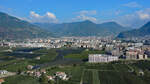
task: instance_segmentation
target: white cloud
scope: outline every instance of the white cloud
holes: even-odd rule
[[[115,15],[118,15],[122,13],[122,11],[120,10],[116,10],[115,13]]]
[[[29,18],[30,22],[34,22],[47,23],[57,23],[58,21],[58,20],[55,15],[56,14],[54,14],[50,12],[45,13],[47,14],[41,15],[40,14],[33,12],[35,11],[31,11],[30,13],[30,17]]]
[[[80,14],[74,18],[72,18],[72,21],[78,21],[91,20],[89,21],[97,22],[97,19],[91,15],[96,15],[97,13],[98,12],[94,10],[88,11],[86,10],[82,10],[84,11],[76,12],[76,14]]]
[[[86,11],[88,10],[83,10],[79,12],[77,12],[77,14],[84,15],[96,15],[97,13],[97,11],[96,10]]]
[[[141,8],[142,6],[136,2],[130,2],[126,4],[123,4],[123,6],[133,8]]]
[[[30,14],[31,16],[36,18],[40,18],[41,16],[33,11],[31,11]]]
[[[83,15],[79,15],[81,16],[76,16],[76,17],[71,19],[74,21],[78,21],[89,20],[95,22],[98,20],[94,17],[87,16]]]
[[[141,19],[146,19],[150,18],[150,15],[148,14],[141,14],[139,15]]]
[[[135,12],[138,14],[139,18],[143,20],[150,19],[150,8],[148,9],[142,10]]]
[[[53,13],[49,12],[46,13],[47,17],[51,18],[56,19],[56,17]]]
[[[125,26],[130,26],[136,28],[138,28],[145,24],[146,22],[150,21],[150,8],[145,9],[141,10],[135,12],[131,14],[128,14],[123,16],[117,17],[118,18],[114,20],[121,24]]]

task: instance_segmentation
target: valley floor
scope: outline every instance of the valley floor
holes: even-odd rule
[[[20,56],[20,53],[12,53],[0,52],[0,59],[3,60],[0,64],[0,69],[2,70],[6,70],[10,72],[13,72],[18,73],[19,70],[23,72],[28,71],[27,66],[27,65],[40,66],[41,69],[45,69],[46,71],[46,75],[54,75],[56,72],[61,71],[59,72],[64,72],[69,76],[69,80],[68,81],[58,80],[56,84],[150,84],[150,60],[131,60],[125,61],[127,60],[122,60],[114,62],[106,63],[89,63],[83,60],[87,58],[86,54],[93,53],[105,53],[103,52],[99,52],[91,50],[90,51],[86,51],[83,49],[49,49],[51,50],[43,49],[26,49],[34,53],[33,54],[29,54],[23,55],[23,60]],[[25,74],[16,74],[13,76],[5,77],[4,80],[5,80],[4,84],[41,84],[39,80],[39,78]],[[37,55],[42,58],[39,60],[35,59]],[[20,51],[20,49],[14,49],[14,51]],[[65,61],[66,59],[70,59],[71,61]],[[49,84],[55,84],[55,82],[53,83],[46,83]],[[70,62],[73,60],[74,60],[74,62]],[[23,49],[23,50],[27,51],[24,49]]]

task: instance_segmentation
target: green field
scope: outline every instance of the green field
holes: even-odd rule
[[[92,70],[93,74],[93,84],[100,84],[100,82],[99,75],[97,70]]]
[[[86,69],[91,69],[104,70],[104,71],[107,70],[114,70],[114,68],[112,64],[111,63],[107,64],[106,63],[94,64],[88,64],[90,63],[86,64],[85,68],[86,66]]]
[[[80,53],[73,53],[63,56],[66,58],[80,59],[88,59],[88,55],[91,54],[104,54],[105,52],[104,51],[92,50],[85,50]]]
[[[129,72],[131,71],[129,67],[128,66],[132,67],[132,68],[136,67],[136,69],[140,69],[137,64],[137,66],[134,65],[134,67],[133,66],[129,64],[128,65],[126,64],[119,63],[114,64],[116,63],[111,64],[111,63],[93,64],[83,63],[85,64],[77,65],[72,65],[58,66],[48,67],[46,68],[47,72],[47,75],[53,75],[55,72],[60,71],[65,72],[69,75],[70,79],[68,81],[64,81],[60,80],[58,84],[91,84],[149,84],[150,82],[150,71],[143,69],[143,73],[144,71],[145,75],[141,76],[137,74],[133,73],[135,72]],[[12,83],[14,83],[18,84],[16,80],[15,82],[16,79],[20,80],[21,81],[20,83],[21,84],[31,84],[27,82],[29,82],[31,79],[31,82],[35,83],[38,82],[37,79],[32,78],[32,77],[28,79],[29,78],[25,78],[25,80],[30,80],[22,82],[21,80],[25,77],[26,76],[13,76],[15,77],[10,77],[5,81],[13,81]],[[8,84],[10,83],[5,83]],[[149,62],[150,64],[150,61]]]
[[[92,84],[93,82],[93,74],[91,70],[86,70],[84,71],[83,80],[83,84]]]
[[[19,69],[24,70],[28,70],[26,69],[27,65],[36,65],[49,62],[55,59],[57,55],[56,49],[48,49],[42,48],[44,49],[36,48],[15,48],[11,49],[13,50],[12,54],[11,52],[3,52],[3,50],[7,50],[9,48],[0,48],[1,49],[0,56],[0,61],[1,59],[0,65],[0,69],[4,69],[10,71],[18,71]],[[28,52],[32,51],[33,53],[34,54],[22,53],[15,53],[19,51],[23,51],[27,52],[28,50]],[[40,58],[40,60],[36,60],[35,57],[36,57],[39,56]]]
[[[41,58],[40,60],[36,60],[34,55],[30,55],[26,56],[27,55],[22,55],[23,57],[20,56],[16,54],[8,54],[8,52],[4,52],[0,52],[0,59],[4,61],[0,61],[0,70],[6,70],[14,72],[17,72],[18,70],[25,71],[27,70],[27,65],[29,65],[47,64],[47,65],[43,67],[41,67],[46,69],[47,73],[47,75],[54,75],[55,72],[60,71],[67,73],[70,78],[68,81],[59,80],[59,83],[56,84],[150,84],[150,61],[148,60],[139,60],[135,61],[130,60],[127,61],[123,60],[115,62],[107,63],[93,63],[81,62],[77,63],[78,61],[75,63],[72,62],[72,59],[83,59],[87,58],[88,54],[95,53],[102,53],[102,51],[93,50],[77,49],[66,49],[68,48],[60,49],[55,49],[35,48],[36,49],[28,48],[30,49],[25,48],[21,49],[14,49],[14,51],[31,51],[39,55]],[[38,80],[40,80],[38,78],[26,76],[27,75],[18,75],[14,76],[5,78],[5,83],[3,84],[40,84]],[[81,56],[74,57],[75,53]],[[57,65],[53,65],[53,61],[57,63]],[[60,61],[64,59],[70,59],[69,60],[65,60],[62,62]],[[140,73],[141,70],[144,74],[142,76]],[[6,48],[1,48],[1,51],[4,49],[8,49]],[[63,62],[66,62],[66,64],[63,64]],[[65,58],[62,57],[64,56]]]
[[[38,79],[28,76],[25,76],[18,75],[14,76],[6,78],[5,79],[6,82],[2,83],[5,84],[40,84],[38,80]]]
[[[113,65],[116,70],[118,71],[127,72],[132,70],[125,64],[117,64]]]

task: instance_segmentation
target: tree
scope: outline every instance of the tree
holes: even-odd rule
[[[150,80],[150,71],[149,70],[145,70],[144,73],[144,78],[149,84]]]
[[[55,84],[54,81],[50,80],[49,83],[50,84]]]
[[[21,74],[22,70],[20,69],[18,69],[17,73],[18,75]]]
[[[39,80],[41,84],[48,84],[48,79],[46,75],[47,74],[42,73],[42,74]]]
[[[56,79],[56,84],[60,84],[60,80],[61,80],[57,75],[55,79]]]

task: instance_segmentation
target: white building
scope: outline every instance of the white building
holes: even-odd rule
[[[68,80],[67,75],[65,72],[56,72],[56,76],[57,76],[63,80]]]
[[[5,70],[0,70],[0,73],[1,75],[6,74],[9,72]]]
[[[118,57],[116,56],[107,55],[103,54],[89,54],[89,62],[92,63],[106,62],[117,61],[118,59]]]

